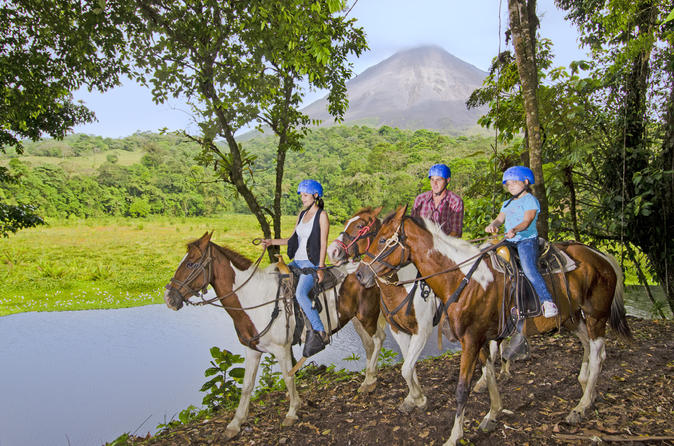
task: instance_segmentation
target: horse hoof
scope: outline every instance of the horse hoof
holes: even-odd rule
[[[473,392],[477,393],[481,393],[485,392],[487,388],[486,381],[481,379],[475,385],[473,389]]]
[[[361,385],[358,390],[358,393],[366,394],[370,394],[371,393],[375,390],[376,386],[376,381],[373,382],[368,384],[364,382]]]
[[[406,401],[403,401],[398,407],[398,411],[404,414],[410,414],[415,407],[415,405]]]
[[[227,441],[232,439],[236,437],[239,433],[241,429],[227,428],[223,436],[223,440]]]
[[[297,422],[298,421],[298,417],[296,416],[286,416],[283,421],[282,424],[283,427],[287,427],[291,426]]]
[[[479,424],[479,429],[483,431],[484,432],[491,432],[495,430],[497,426],[497,424],[496,420],[490,419],[485,419]]]
[[[572,410],[566,418],[565,420],[568,424],[572,425],[576,425],[580,423],[582,416],[578,411],[574,410]]]

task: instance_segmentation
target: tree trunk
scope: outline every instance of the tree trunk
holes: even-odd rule
[[[541,237],[548,238],[548,204],[543,176],[541,153],[542,142],[538,108],[537,92],[538,82],[535,54],[535,32],[537,20],[535,12],[535,0],[508,0],[509,9],[510,25],[522,91],[528,137],[527,141],[529,150],[529,163],[536,179],[533,189],[540,203],[541,209],[538,219],[538,232]]]
[[[577,210],[577,202],[575,186],[573,179],[571,166],[566,166],[564,169],[564,173],[565,177],[564,182],[565,185],[569,191],[569,195],[570,199],[569,208],[575,240],[581,242],[581,237],[580,232],[578,227]]]

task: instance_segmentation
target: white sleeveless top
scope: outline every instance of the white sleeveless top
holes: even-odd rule
[[[302,220],[296,225],[295,231],[298,237],[298,248],[296,253],[294,257],[295,260],[309,260],[307,250],[307,243],[313,228],[313,223],[316,216],[317,211],[308,222],[303,222]]]

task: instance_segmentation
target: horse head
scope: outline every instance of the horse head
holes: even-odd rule
[[[369,249],[371,243],[381,224],[377,217],[381,211],[381,206],[375,209],[369,208],[362,209],[346,222],[344,229],[336,239],[328,246],[327,253],[332,263],[339,264],[346,262],[349,258],[355,261],[360,260],[361,254]]]
[[[187,253],[179,265],[173,277],[165,287],[164,299],[168,307],[176,311],[182,308],[183,304],[189,302],[188,299],[193,296],[198,294],[200,290],[203,291],[208,287],[212,274],[212,259],[210,245],[210,240],[213,233],[206,232],[202,237],[188,244],[187,249]]]
[[[404,227],[405,221],[405,214],[407,210],[407,205],[399,207],[394,213],[385,218],[381,226],[369,248],[364,254],[370,259],[363,260],[356,271],[356,277],[364,287],[370,287],[374,285],[376,277],[381,277],[394,273],[402,267],[410,262],[410,252],[409,248],[405,243],[406,236]]]

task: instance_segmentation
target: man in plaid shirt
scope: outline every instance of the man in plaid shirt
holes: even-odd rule
[[[447,186],[451,177],[451,171],[449,167],[444,164],[435,164],[429,170],[429,177],[431,186],[431,190],[423,193],[416,197],[412,211],[412,216],[422,217],[430,220],[438,224],[443,231],[447,234],[454,237],[461,237],[464,211],[463,199],[455,193],[447,189]]]

